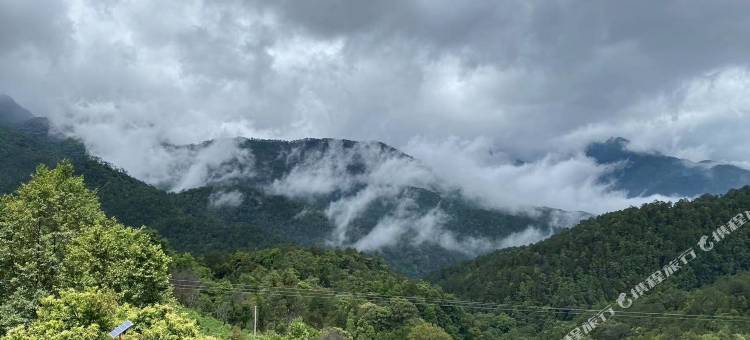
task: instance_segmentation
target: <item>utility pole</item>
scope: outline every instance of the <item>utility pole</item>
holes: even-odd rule
[[[254,321],[253,334],[255,338],[257,335],[257,305],[254,305]]]

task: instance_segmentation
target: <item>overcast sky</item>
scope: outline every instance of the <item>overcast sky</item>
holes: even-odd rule
[[[56,124],[84,140],[94,152],[138,174],[137,164],[159,161],[133,157],[134,150],[142,155],[160,142],[189,143],[211,138],[235,136],[271,138],[332,137],[382,141],[442,164],[449,154],[463,153],[482,166],[518,159],[548,164],[551,154],[570,154],[589,142],[619,135],[630,139],[634,149],[659,151],[693,160],[711,159],[749,166],[750,80],[750,1],[485,1],[397,0],[377,1],[321,0],[311,1],[81,0],[59,1],[0,0],[0,89],[37,114],[50,116]]]

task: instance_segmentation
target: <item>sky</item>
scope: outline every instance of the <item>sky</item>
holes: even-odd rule
[[[659,197],[629,199],[595,181],[606,170],[580,154],[586,144],[618,135],[631,140],[630,148],[640,151],[656,151],[696,161],[708,159],[750,167],[750,150],[745,126],[750,122],[750,1],[484,1],[396,0],[370,1],[332,0],[303,1],[201,0],[72,0],[52,1],[0,0],[0,93],[6,93],[38,115],[48,116],[61,132],[81,139],[93,153],[151,184],[169,177],[169,162],[182,162],[163,145],[195,143],[214,138],[243,137],[287,139],[326,137],[382,141],[411,154],[466,193],[500,208],[515,204],[545,206],[599,213],[642,203]]]

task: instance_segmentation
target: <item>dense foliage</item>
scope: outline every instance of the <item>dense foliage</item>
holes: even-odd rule
[[[67,161],[52,170],[40,165],[29,183],[23,185],[13,194],[0,197],[0,336],[4,334],[10,339],[49,338],[53,339],[104,338],[107,331],[126,319],[130,319],[139,325],[132,331],[146,339],[196,337],[200,334],[194,324],[173,310],[168,270],[170,259],[145,231],[123,227],[101,211],[96,195],[87,189],[82,178],[73,175],[73,166]]]
[[[106,338],[105,333],[127,318],[136,324],[129,334],[147,339],[203,337],[196,322],[173,305],[168,268],[171,260],[145,230],[125,227],[103,213],[95,193],[87,190],[82,177],[75,177],[72,163],[64,162],[52,170],[40,165],[29,183],[24,184],[13,194],[0,198],[0,288],[2,331],[8,339],[45,338]],[[172,267],[175,280],[196,279],[210,287],[205,291],[184,288],[177,284],[177,296],[187,305],[214,315],[232,324],[248,328],[250,305],[261,306],[260,323],[263,336],[269,339],[353,338],[357,339],[421,337],[432,335],[451,338],[437,324],[443,325],[457,336],[463,333],[462,311],[434,306],[418,306],[406,301],[398,303],[372,303],[365,298],[337,299],[267,294],[246,294],[229,289],[228,282],[266,287],[328,288],[354,292],[435,297],[445,296],[439,290],[424,283],[409,280],[391,272],[382,261],[366,257],[354,251],[307,250],[300,248],[276,248],[257,252],[207,256],[205,266],[189,255],[175,255],[176,261]],[[233,337],[244,337],[248,331],[231,332]]]
[[[74,164],[78,174],[84,176],[87,187],[96,191],[101,200],[101,207],[109,216],[115,216],[125,225],[146,226],[158,232],[174,249],[199,254],[220,250],[225,251],[257,249],[286,244],[323,246],[337,228],[326,215],[327,205],[341,198],[342,193],[321,196],[314,199],[296,199],[272,193],[265,189],[268,184],[286,175],[306,157],[331,151],[332,140],[310,139],[290,142],[269,140],[242,140],[240,147],[253,153],[255,176],[227,182],[219,182],[177,193],[170,193],[130,177],[126,173],[88,155],[84,146],[74,140],[47,136],[47,124],[30,121],[15,127],[0,127],[0,158],[12,160],[0,163],[0,193],[8,193],[16,188],[38,164],[52,166],[63,159],[68,159]],[[545,208],[540,216],[515,215],[484,208],[457,195],[440,193],[422,188],[409,187],[402,190],[395,199],[373,201],[361,215],[350,222],[348,238],[358,239],[370,232],[380,220],[397,209],[399,202],[409,200],[415,202],[415,213],[425,214],[438,205],[446,214],[445,229],[463,237],[496,239],[534,225],[545,229],[555,210]],[[384,247],[377,255],[383,257],[396,270],[411,276],[419,276],[472,258],[479,249],[455,250],[429,243],[417,244],[403,240],[396,245]],[[243,201],[237,206],[214,206],[210,203],[214,194],[226,191],[242,193]],[[377,148],[396,157],[409,157],[383,144],[377,144]],[[353,173],[361,172],[364,165],[356,160],[346,168]],[[339,143],[344,150],[357,147],[357,142],[344,140]],[[175,148],[206,148],[210,143]],[[249,165],[236,162],[228,165],[240,169]]]
[[[10,340],[33,339],[111,339],[107,333],[125,320],[130,320],[135,324],[127,333],[128,337],[134,337],[140,339],[210,339],[200,333],[195,320],[191,319],[168,304],[155,304],[139,307],[127,304],[122,305],[118,295],[110,292],[87,289],[83,291],[65,290],[60,292],[58,297],[50,296],[42,300],[35,319],[27,325],[12,329],[5,338]]]
[[[679,289],[673,286],[659,290],[641,300],[630,311],[692,315],[718,315],[736,317],[750,315],[750,273],[745,272],[737,275],[722,276],[713,284],[692,290]],[[750,325],[748,321],[742,320],[728,322],[701,319],[697,320],[670,318],[618,318],[604,327],[595,334],[597,339],[613,340],[627,338],[635,340],[664,338],[669,339],[741,339],[750,337]]]
[[[599,216],[538,244],[499,251],[435,274],[429,278],[460,298],[508,304],[504,307],[471,309],[448,304],[422,303],[427,300],[454,299],[435,284],[409,279],[391,271],[384,261],[349,250],[330,250],[282,245],[286,242],[314,246],[332,227],[315,202],[297,201],[269,194],[248,183],[235,183],[247,198],[240,207],[211,207],[207,202],[216,188],[206,187],[175,194],[149,186],[86,155],[82,145],[68,140],[53,140],[30,127],[28,132],[0,127],[0,156],[14,161],[0,164],[2,193],[14,190],[37,163],[52,165],[64,157],[72,159],[53,170],[40,165],[29,182],[0,199],[0,335],[12,339],[39,338],[104,338],[104,333],[126,318],[137,323],[131,333],[145,339],[218,337],[248,339],[254,306],[258,306],[260,339],[558,339],[590,315],[570,313],[529,313],[523,306],[544,306],[597,308],[613,302],[619,293],[627,290],[737,213],[750,209],[750,187],[673,204],[659,202]],[[750,312],[750,234],[742,228],[636,304],[630,311],[661,313],[747,316]],[[595,339],[731,339],[750,334],[745,322],[618,317],[594,333]],[[468,235],[484,235],[491,220],[501,218],[508,227],[525,225],[530,221],[474,208],[458,200],[444,200],[430,191],[412,188],[406,194],[427,206],[437,203],[468,226]],[[384,252],[390,263],[412,274],[429,270],[419,265],[434,260],[440,249],[393,249]],[[355,225],[363,230],[390,202],[375,202],[373,212]],[[166,245],[195,255],[163,251]],[[279,145],[266,141],[255,144],[272,149]],[[437,263],[437,267],[449,265],[455,258]]]
[[[710,235],[715,228],[739,213],[750,209],[750,186],[739,190],[733,190],[721,197],[707,195],[692,201],[683,200],[674,204],[658,202],[607,214],[585,221],[573,228],[534,245],[503,250],[481,257],[464,265],[435,274],[432,279],[449,291],[466,298],[512,304],[564,307],[601,307],[615,301],[619,293],[628,291],[650,273],[661,268],[687,248],[695,247],[701,235]],[[703,254],[659,289],[679,296],[712,283],[724,275],[750,270],[750,234],[745,227],[733,233],[712,251]],[[557,316],[527,318],[522,315],[515,315],[515,320],[522,322],[531,334],[557,328],[561,331],[553,336],[560,336],[565,328],[573,328],[575,323],[561,325],[577,316],[562,314]],[[717,313],[708,307],[703,311],[707,314]],[[675,305],[690,303],[685,301],[673,301]]]
[[[241,252],[225,255],[206,256],[204,265],[189,255],[176,256],[172,272],[176,283],[175,296],[185,305],[236,325],[247,327],[252,324],[253,307],[258,306],[259,316],[258,325],[261,330],[287,334],[294,320],[301,320],[318,329],[338,327],[355,339],[405,339],[412,333],[449,334],[458,339],[467,338],[472,321],[471,316],[459,308],[424,304],[405,299],[370,299],[365,295],[419,297],[425,299],[449,298],[439,289],[424,282],[411,280],[394,273],[380,260],[368,257],[352,250],[331,250],[285,247],[249,252]],[[357,293],[353,296],[346,294],[335,297],[332,293]],[[433,324],[426,328],[425,323]]]

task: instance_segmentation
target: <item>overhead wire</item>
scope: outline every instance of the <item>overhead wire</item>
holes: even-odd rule
[[[230,284],[231,288],[217,285],[209,286],[200,281],[172,279],[175,288],[188,289],[203,291],[221,290],[228,292],[235,292],[249,294],[258,294],[315,298],[356,298],[369,299],[386,302],[391,302],[401,299],[420,305],[433,305],[437,306],[487,310],[494,310],[536,313],[561,313],[577,315],[591,313],[603,313],[602,309],[570,307],[560,307],[506,304],[453,299],[445,299],[427,298],[416,296],[386,295],[380,294],[343,292],[327,289],[314,289],[279,287],[266,287],[243,284]],[[615,315],[629,317],[686,320],[711,321],[750,322],[750,318],[739,316],[694,314],[618,311],[617,311]]]

